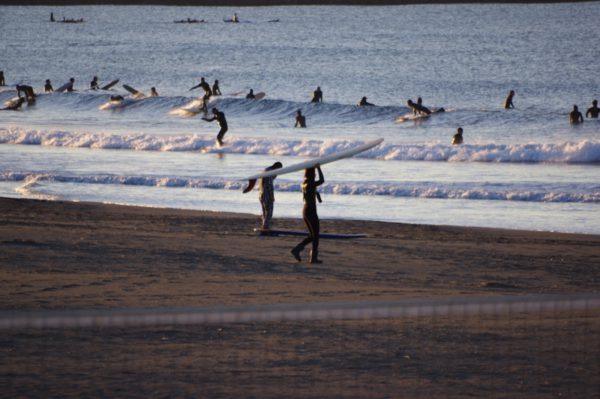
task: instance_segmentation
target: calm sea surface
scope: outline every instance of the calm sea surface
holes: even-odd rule
[[[575,103],[584,113],[600,95],[598,30],[600,2],[532,5],[436,5],[373,7],[277,7],[235,8],[107,6],[67,7],[0,7],[0,68],[5,74],[7,86],[0,89],[0,106],[16,96],[15,84],[29,84],[40,94],[46,78],[57,88],[74,77],[76,93],[41,94],[35,104],[18,111],[0,111],[0,196],[87,201],[260,214],[257,192],[242,194],[244,179],[278,160],[286,165],[351,147],[381,136],[384,144],[356,158],[323,166],[325,177],[319,214],[322,218],[367,219],[399,222],[491,227],[600,234],[600,120],[588,119],[578,127],[569,124],[568,115]],[[199,90],[189,91],[203,76],[211,84],[218,78],[223,95],[210,102],[224,112],[230,125],[222,150],[214,142],[219,126],[201,120],[202,114],[187,114],[177,111],[200,96]],[[275,217],[301,217],[302,197],[300,190],[302,172],[277,177]],[[111,95],[128,95],[121,85],[125,83],[147,94],[155,86],[161,96],[128,102],[123,107],[104,109]],[[419,97],[430,108],[444,107],[446,112],[413,121],[405,100]],[[121,79],[111,91],[88,91],[92,76],[98,76],[101,85]],[[308,129],[294,129],[294,115],[299,108],[306,114]],[[465,145],[453,147],[449,142],[458,127],[464,127]],[[312,93],[318,85],[324,92],[324,104],[310,104]],[[515,90],[514,109],[504,111],[502,103],[510,90]],[[56,20],[84,18],[84,24],[49,23],[52,11]],[[267,93],[261,101],[245,100],[246,91]],[[365,108],[355,106],[362,96],[378,106]],[[237,11],[241,23],[223,23]],[[207,21],[203,23],[173,23],[188,18]],[[410,118],[397,124],[397,117]]]

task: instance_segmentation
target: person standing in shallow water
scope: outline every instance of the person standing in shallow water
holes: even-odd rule
[[[313,93],[313,97],[311,101],[312,103],[316,103],[323,102],[323,94],[320,87],[319,85]]]
[[[259,198],[262,210],[261,225],[261,230],[270,230],[274,206],[274,191],[273,182],[276,176],[272,176],[270,177],[264,177],[260,179],[259,194]],[[274,164],[264,170],[265,172],[277,169],[282,168],[281,162],[275,162]]]
[[[301,260],[300,254],[307,244],[312,243],[312,249],[310,253],[310,264],[322,263],[318,257],[318,252],[320,228],[320,223],[317,212],[317,200],[321,202],[320,196],[316,188],[323,184],[325,180],[319,164],[314,167],[305,169],[304,178],[302,185],[302,190],[304,202],[303,213],[303,219],[309,231],[309,236],[291,250],[293,256],[299,263]],[[315,168],[318,172],[319,178],[315,181]]]
[[[463,130],[460,126],[457,130],[457,132],[453,137],[451,143],[453,145],[459,145],[463,144]]]
[[[220,111],[216,108],[212,108],[212,112],[214,116],[211,118],[201,118],[206,121],[209,122],[216,120],[219,123],[220,129],[217,136],[217,141],[220,147],[223,145],[223,138],[228,129],[227,121],[226,121],[224,113]]]
[[[306,128],[306,119],[304,115],[302,115],[301,110],[297,110],[296,120],[294,128],[295,127]]]
[[[514,90],[511,90],[505,101],[504,108],[505,109],[515,108],[513,102],[513,98],[515,93]]]
[[[593,100],[592,103],[592,107],[589,108],[586,113],[586,117],[591,118],[598,118],[600,113],[600,108],[598,108],[598,102],[597,100]]]
[[[0,71],[0,86],[4,86],[6,85],[5,82],[4,72],[2,71]]]
[[[577,105],[575,105],[574,104],[573,109],[570,114],[570,123],[572,124],[576,124],[583,123],[584,119],[583,120],[583,116],[581,113],[578,109]]]

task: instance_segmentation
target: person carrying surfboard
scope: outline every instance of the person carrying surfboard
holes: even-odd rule
[[[21,97],[21,91],[24,95],[24,97],[29,105],[35,103],[36,97],[36,95],[32,87],[28,85],[16,85],[17,95],[20,99]]]
[[[211,118],[201,118],[207,122],[211,122],[215,120],[219,123],[220,129],[216,139],[220,146],[224,145],[223,144],[223,138],[228,129],[227,122],[224,113],[220,111],[216,108],[212,108],[212,112],[214,116]]]
[[[259,192],[259,200],[261,204],[262,211],[261,224],[261,229],[264,231],[270,230],[274,206],[274,192],[273,181],[277,176],[270,176],[268,177],[264,177],[260,179]],[[264,170],[265,172],[282,168],[282,162],[276,162]]]
[[[367,101],[367,97],[365,96],[363,97],[362,97],[358,105],[361,106],[373,106],[375,105]]]
[[[320,228],[320,223],[317,212],[317,200],[321,202],[320,196],[316,188],[323,184],[325,180],[319,164],[314,167],[305,169],[304,178],[302,185],[302,190],[304,202],[303,213],[303,219],[309,231],[309,235],[295,247],[290,252],[299,263],[301,260],[300,254],[307,244],[312,243],[312,248],[309,261],[311,264],[322,263],[318,257],[318,252]],[[315,168],[318,172],[319,178],[315,181]]]

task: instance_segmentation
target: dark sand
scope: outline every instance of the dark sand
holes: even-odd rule
[[[406,298],[600,292],[600,236],[352,221],[322,221],[323,232],[368,233],[368,238],[344,241],[322,240],[322,265],[297,264],[288,251],[300,240],[296,237],[257,237],[251,230],[259,223],[256,216],[78,203],[0,199],[0,311],[170,307],[257,304],[396,300]],[[385,397],[528,397],[600,397],[600,311],[591,309],[584,311],[454,317],[253,323],[155,327],[4,330],[0,339],[0,397],[255,397],[260,398]],[[303,229],[302,221],[275,219],[276,228]]]

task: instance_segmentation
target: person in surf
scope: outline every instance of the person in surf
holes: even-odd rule
[[[367,97],[365,96],[363,97],[362,97],[358,105],[361,106],[373,106],[375,105],[367,101]]]
[[[208,122],[217,121],[220,127],[220,131],[219,131],[216,139],[219,145],[219,146],[223,146],[223,138],[225,134],[228,130],[228,125],[224,113],[220,111],[216,108],[212,108],[212,112],[214,116],[211,118],[201,118]]]
[[[155,87],[151,87],[150,93],[150,97],[158,97],[159,95]]]
[[[572,110],[570,114],[570,123],[573,124],[579,124],[584,122],[583,116],[579,110],[578,109],[577,105],[574,105]]]
[[[96,90],[100,89],[97,76],[94,76],[91,82],[90,83],[90,89],[92,90]]]
[[[414,103],[410,98],[407,102],[408,107],[412,110],[413,114],[418,115],[429,115],[433,112],[432,111],[426,107],[417,103]]]
[[[515,91],[511,89],[505,101],[504,105],[504,109],[506,109],[515,108],[513,102],[513,98],[515,94]]]
[[[297,110],[295,125],[294,127],[306,128],[306,119],[304,115],[302,115],[301,110]]]
[[[600,113],[600,108],[598,108],[598,102],[597,100],[593,100],[592,103],[592,107],[589,108],[586,112],[586,117],[591,118],[598,118]]]
[[[319,85],[313,93],[313,97],[311,101],[313,103],[318,103],[323,102],[323,94],[320,87]]]
[[[312,248],[309,261],[311,264],[322,263],[318,258],[318,254],[320,227],[320,223],[317,211],[317,200],[321,203],[321,198],[316,188],[323,184],[325,180],[319,164],[314,167],[305,169],[304,178],[302,185],[302,190],[304,202],[303,213],[303,219],[309,231],[309,235],[291,250],[291,253],[298,262],[301,262],[301,253],[305,246],[312,242]],[[315,179],[315,168],[319,176],[318,180]]]
[[[45,81],[44,90],[47,93],[49,93],[54,91],[50,79],[48,79]]]
[[[453,137],[451,143],[453,145],[459,145],[463,144],[463,130],[460,126],[457,130],[457,132]]]

